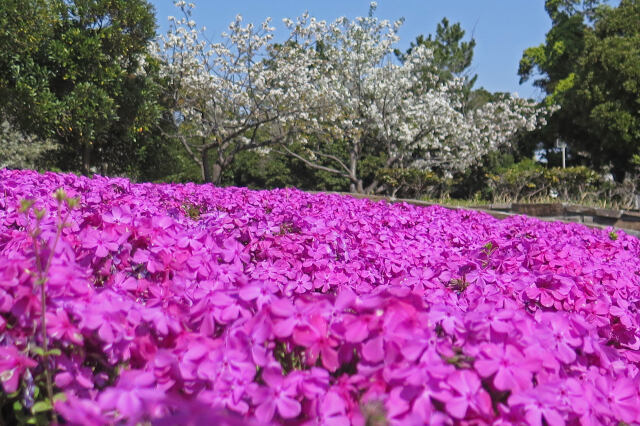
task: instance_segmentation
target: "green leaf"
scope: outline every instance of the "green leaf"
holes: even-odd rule
[[[57,402],[62,401],[66,401],[67,399],[66,394],[64,393],[58,393],[54,395],[53,398],[54,403]]]
[[[37,413],[44,412],[52,410],[52,406],[50,401],[48,400],[43,400],[45,401],[40,401],[36,402],[32,408],[32,412],[35,414]]]
[[[47,351],[48,355],[60,356],[61,354],[61,353],[60,349],[56,348],[53,348]]]
[[[40,356],[44,356],[44,351],[42,347],[36,346],[34,347],[31,348],[31,349],[33,353]]]

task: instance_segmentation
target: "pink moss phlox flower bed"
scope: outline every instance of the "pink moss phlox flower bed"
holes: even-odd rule
[[[128,180],[4,170],[0,173],[0,378],[5,395],[24,389],[26,377],[42,375],[42,360],[27,348],[40,342],[40,297],[31,272],[35,267],[34,243],[26,230],[35,218],[19,212],[20,199],[32,199],[47,212],[42,222],[42,239],[52,245],[58,218],[53,191],[62,186],[69,196],[80,198],[56,247],[47,282],[46,320],[49,346],[61,350],[51,361],[55,389],[67,397],[54,405],[60,418],[71,424],[152,423],[157,424],[259,424],[360,425],[383,417],[392,424],[611,424],[640,422],[639,375],[640,243],[634,236],[517,216],[499,221],[483,213],[362,200],[337,195],[311,194],[289,189],[265,191],[194,185],[131,184]]]

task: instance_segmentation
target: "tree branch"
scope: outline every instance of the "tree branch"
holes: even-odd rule
[[[331,173],[337,174],[343,177],[347,178],[351,180],[351,176],[350,175],[339,170],[334,168],[324,166],[314,163],[311,161],[290,150],[290,149],[285,146],[281,147],[287,152],[284,153],[280,151],[275,151],[285,155],[290,155],[306,164],[308,166],[312,168],[325,171]]]

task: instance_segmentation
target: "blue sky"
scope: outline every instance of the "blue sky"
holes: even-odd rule
[[[467,33],[467,38],[472,35],[477,41],[472,70],[479,75],[476,87],[482,86],[491,91],[517,92],[521,97],[541,98],[541,92],[527,83],[520,85],[517,73],[518,64],[524,49],[542,43],[551,23],[544,10],[544,0],[378,0],[377,17],[385,19],[405,18],[405,22],[399,34],[401,38],[399,46],[403,51],[417,35],[434,33],[438,22],[446,16],[451,23],[460,22]],[[352,17],[367,15],[369,0],[248,0],[216,1],[192,0],[197,5],[193,16],[199,26],[206,26],[208,35],[215,36],[226,29],[228,24],[239,14],[243,16],[245,22],[262,22],[267,15],[273,18],[273,26],[282,30],[282,18],[297,16],[306,11],[317,18],[330,21],[340,16]],[[171,0],[150,0],[156,9],[159,32],[165,32],[167,28],[167,16],[179,14]]]

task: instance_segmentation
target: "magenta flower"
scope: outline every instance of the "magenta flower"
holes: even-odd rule
[[[239,328],[233,331],[233,335],[236,340],[236,347],[239,346],[240,351],[250,351],[251,358],[256,365],[264,367],[269,363],[269,352],[268,343],[271,336],[271,324],[268,320],[266,314],[254,316]]]
[[[18,388],[19,382],[26,369],[35,367],[38,365],[35,361],[19,352],[15,346],[0,346],[0,380],[2,383],[4,390],[7,394],[15,392]]]
[[[237,413],[244,415],[248,413],[249,405],[244,399],[244,390],[235,388],[233,383],[223,379],[217,383],[215,391],[210,391],[204,390],[198,394],[198,400],[212,407],[223,407]]]
[[[352,424],[347,412],[347,407],[342,397],[336,391],[328,391],[314,404],[314,408],[310,411],[316,415],[310,415],[311,421],[304,424],[308,426],[314,425],[321,426],[349,426]]]
[[[55,339],[66,340],[75,344],[80,345],[84,342],[83,336],[77,328],[71,321],[66,311],[60,308],[54,313],[46,313],[47,328],[49,332],[49,335]]]
[[[310,320],[308,326],[304,328],[296,328],[293,333],[293,341],[307,348],[308,361],[309,365],[314,365],[318,357],[321,356],[322,364],[328,370],[332,372],[339,368],[338,354],[334,348],[337,346],[337,340],[330,336],[327,321],[319,315],[313,315]]]
[[[567,364],[573,362],[576,358],[576,353],[574,348],[578,347],[582,344],[582,340],[578,337],[574,335],[568,321],[565,318],[555,314],[549,313],[550,315],[545,316],[544,319],[551,327],[551,331],[550,335],[546,336],[548,343],[554,351],[555,356],[558,360]]]
[[[492,412],[491,399],[485,390],[481,386],[481,382],[477,375],[472,371],[466,370],[457,370],[447,378],[447,385],[451,390],[448,395],[443,401],[445,404],[447,412],[451,414],[454,418],[463,419],[467,415],[468,411],[472,411],[479,415],[491,415]]]
[[[607,232],[574,224],[544,222],[521,216],[498,220],[479,212],[373,202],[332,194],[311,194],[291,189],[264,191],[190,184],[133,184],[125,179],[0,170],[0,378],[5,396],[0,411],[12,412],[14,402],[30,405],[35,396],[33,376],[41,376],[43,363],[38,355],[41,302],[32,230],[37,217],[19,212],[21,199],[31,199],[45,212],[38,235],[40,261],[52,256],[46,287],[46,320],[50,346],[62,353],[49,358],[56,390],[66,392],[67,401],[54,404],[63,424],[223,424],[276,423],[337,425],[362,424],[373,418],[392,424],[531,424],[538,425],[639,423],[640,322],[640,240],[617,230],[615,240]],[[80,199],[79,207],[68,211],[68,221],[54,249],[58,204],[50,195],[59,187]],[[190,205],[201,213],[193,218],[184,213]]]
[[[107,425],[110,423],[107,418],[103,415],[99,406],[93,401],[89,399],[82,399],[71,393],[66,396],[66,400],[58,400],[55,404],[55,410],[67,420],[70,424],[83,425]]]
[[[597,406],[602,412],[611,414],[614,419],[628,423],[636,422],[640,420],[640,400],[638,397],[638,383],[629,379],[623,378],[613,380],[609,380],[602,376],[598,376],[595,381],[595,395],[598,400]]]
[[[132,221],[132,214],[130,208],[125,205],[121,207],[117,206],[113,207],[110,211],[105,212],[102,217],[103,221],[109,223],[116,225],[129,225]]]
[[[100,258],[106,257],[110,252],[114,252],[118,250],[119,246],[117,239],[112,236],[94,229],[88,229],[83,239],[83,248],[95,249],[95,255]]]
[[[268,306],[277,299],[277,294],[279,290],[276,284],[270,281],[265,282],[261,281],[255,281],[241,288],[238,293],[240,298],[245,301],[255,301],[258,310],[262,310],[263,306]]]
[[[558,301],[562,301],[566,298],[574,284],[572,279],[558,275],[546,274],[539,277],[526,291],[526,295],[532,299],[539,299],[542,306],[549,307],[555,306],[558,309]]]
[[[537,388],[521,393],[515,393],[510,396],[508,402],[510,406],[521,408],[524,412],[524,416],[528,424],[534,426],[543,426],[543,420],[550,426],[565,426],[564,416],[560,410],[558,395],[552,386],[538,386]]]
[[[263,423],[267,423],[271,421],[276,412],[284,419],[295,418],[300,414],[302,408],[300,402],[296,400],[297,392],[297,385],[283,376],[278,367],[266,367],[262,373],[262,377],[267,386],[258,387],[252,391],[252,398],[257,407],[255,413],[257,419]]]
[[[495,387],[500,390],[522,391],[531,388],[533,384],[532,381],[533,374],[540,366],[538,362],[527,359],[520,350],[510,344],[504,345],[486,344],[481,351],[481,356],[474,363],[474,367],[481,377],[488,377],[494,375],[493,382]]]
[[[98,400],[99,405],[102,410],[108,412],[114,410],[122,417],[132,419],[138,419],[144,417],[144,413],[152,407],[163,398],[163,393],[155,388],[155,377],[150,373],[130,370],[121,373],[117,386],[113,388],[107,388],[100,396]]]
[[[282,338],[290,336],[292,334],[295,327],[301,327],[309,325],[305,304],[300,301],[298,301],[294,304],[284,298],[271,302],[270,309],[274,316],[284,319],[274,320],[274,324],[273,331],[276,336]]]

